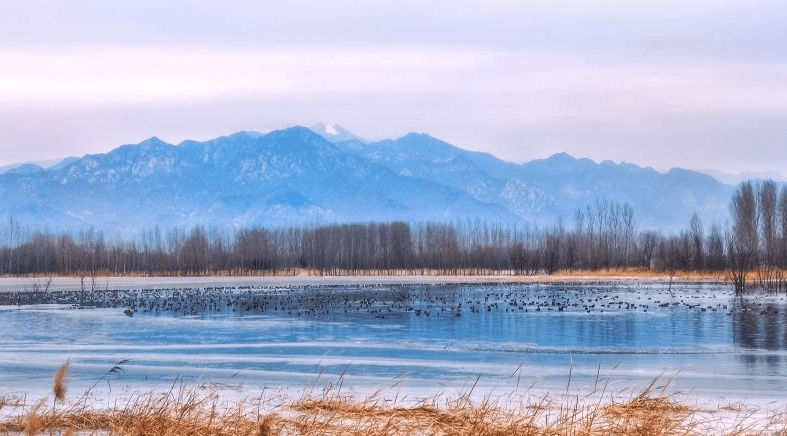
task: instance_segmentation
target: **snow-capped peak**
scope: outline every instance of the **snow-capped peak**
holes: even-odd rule
[[[332,136],[339,136],[338,125],[339,124],[333,123],[326,125],[324,131],[328,134]]]
[[[321,122],[309,127],[313,132],[332,142],[341,142],[353,140],[362,140],[362,139],[335,122],[327,123]]]

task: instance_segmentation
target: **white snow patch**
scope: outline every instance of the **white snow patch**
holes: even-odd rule
[[[331,123],[325,126],[325,132],[330,135],[334,136],[338,136],[339,134],[336,123]]]

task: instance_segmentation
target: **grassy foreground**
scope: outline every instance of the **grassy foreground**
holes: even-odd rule
[[[507,409],[485,401],[475,405],[465,398],[440,406],[430,403],[404,407],[379,401],[356,401],[347,397],[304,398],[291,404],[276,406],[274,412],[261,408],[259,402],[241,401],[235,404],[218,406],[216,396],[199,394],[195,391],[184,391],[173,395],[140,395],[123,406],[99,410],[86,407],[46,407],[40,402],[30,407],[6,400],[0,403],[4,407],[19,408],[21,412],[0,422],[0,433],[30,435],[86,435],[90,434],[128,436],[165,435],[237,435],[260,436],[285,435],[387,436],[392,435],[588,435],[735,435],[786,434],[783,416],[772,416],[764,422],[753,422],[741,415],[732,423],[724,424],[708,413],[676,403],[668,398],[644,394],[622,403],[598,404],[553,404],[543,399],[519,409]]]
[[[123,404],[105,408],[90,407],[84,396],[72,401],[67,398],[66,375],[69,367],[67,362],[56,374],[53,388],[54,400],[43,399],[28,405],[25,400],[0,396],[0,433],[28,435],[115,435],[122,436],[227,435],[270,436],[274,435],[369,436],[418,435],[545,435],[553,436],[594,435],[787,435],[787,416],[783,413],[757,418],[740,410],[706,411],[684,405],[648,388],[638,395],[624,402],[583,401],[578,398],[555,403],[545,397],[526,401],[519,407],[503,407],[488,400],[472,403],[468,394],[440,405],[436,399],[406,406],[375,397],[362,401],[326,389],[318,396],[307,395],[296,401],[274,404],[273,399],[240,400],[234,403],[220,403],[218,395],[198,389],[182,387],[165,392],[152,392],[135,395]],[[718,413],[728,413],[728,419],[720,419]]]

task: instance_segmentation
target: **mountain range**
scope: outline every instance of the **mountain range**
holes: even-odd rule
[[[734,188],[700,172],[678,169],[661,172],[631,164],[599,163],[562,154],[521,164],[506,162],[487,153],[467,151],[422,133],[411,133],[395,140],[365,141],[335,124],[321,124],[309,128],[297,126],[268,133],[241,132],[202,142],[188,140],[174,146],[154,137],[133,145],[124,145],[109,152],[68,159],[48,167],[27,164],[7,169],[0,175],[0,215],[7,223],[12,220],[36,230],[73,231],[90,228],[130,239],[157,226],[164,229],[200,226],[230,229],[257,226],[270,227],[335,223],[404,220],[412,222],[463,222],[518,223],[541,227],[556,225],[560,220],[570,227],[577,211],[602,200],[630,203],[633,208],[638,227],[671,232],[686,228],[695,211],[708,223],[729,221],[729,200]]]

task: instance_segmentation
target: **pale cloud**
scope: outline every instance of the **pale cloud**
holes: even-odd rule
[[[404,50],[400,49],[362,50],[301,50],[233,51],[203,50],[155,51],[135,50],[74,52],[65,54],[53,51],[0,53],[0,102],[21,103],[35,102],[81,104],[133,103],[183,98],[208,98],[222,96],[244,96],[301,95],[351,97],[356,95],[409,93],[418,96],[453,93],[481,98],[504,98],[508,95],[554,97],[553,101],[574,97],[574,109],[584,111],[583,102],[610,110],[657,105],[668,105],[689,110],[712,110],[730,107],[755,110],[787,108],[787,64],[770,63],[750,64],[628,64],[545,53],[507,50]],[[571,108],[559,105],[552,108],[543,105],[537,113],[551,117],[550,109],[557,109],[562,114]]]
[[[722,170],[780,170],[787,133],[787,65],[786,1],[676,0],[538,2],[534,1],[444,1],[360,2],[348,0],[272,2],[236,1],[34,2],[4,1],[0,20],[0,98],[0,163],[103,151],[125,142],[136,142],[153,134],[174,142],[189,138],[204,139],[242,129],[263,130],[330,119],[371,138],[397,136],[412,130],[425,131],[465,147],[490,152],[510,160],[522,161],[564,151],[597,159],[627,160],[664,169],[674,166],[699,167],[711,162]],[[713,160],[701,157],[714,146]]]
[[[391,86],[410,87],[421,93],[442,82],[440,78],[458,71],[472,70],[479,61],[479,56],[471,52],[400,50],[289,50],[247,51],[203,50],[101,50],[65,52],[49,50],[27,51],[7,51],[0,54],[0,101],[25,104],[34,102],[80,104],[132,103],[180,98],[201,98],[230,95],[330,94],[340,96]]]

